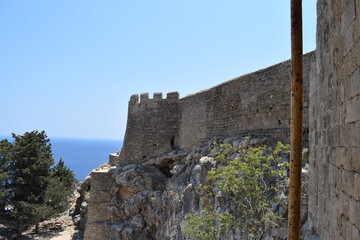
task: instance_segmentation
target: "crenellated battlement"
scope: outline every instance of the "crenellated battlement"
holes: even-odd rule
[[[176,142],[176,137],[178,129],[178,118],[179,92],[168,92],[165,99],[162,93],[157,92],[153,94],[153,98],[149,98],[149,93],[135,94],[130,97],[127,126],[124,144],[119,160],[119,164],[126,164],[130,162],[140,162],[145,159],[171,150]]]
[[[178,101],[179,99],[179,93],[177,92],[169,92],[167,95],[167,100],[171,100]]]
[[[139,95],[138,94],[135,94],[131,95],[129,102],[129,104],[134,104],[139,103]]]
[[[153,99],[157,99],[158,100],[162,99],[162,93],[154,93],[153,95]]]
[[[179,93],[177,92],[171,92],[167,93],[166,98],[163,98],[163,94],[160,92],[156,92],[154,93],[153,94],[153,98],[150,98],[148,93],[135,94],[130,97],[129,103],[132,104],[138,104],[148,102],[146,103],[152,102],[163,101],[165,100],[174,102],[179,100]]]

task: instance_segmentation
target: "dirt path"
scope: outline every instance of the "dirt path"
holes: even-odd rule
[[[17,238],[17,240],[82,240],[82,233],[77,230],[73,224],[70,217],[66,216],[62,216],[62,217],[44,222],[44,223],[40,224],[40,234],[35,234],[34,229],[28,230],[30,231],[25,232],[21,238]],[[0,227],[0,240],[8,240],[12,239],[13,233],[4,227]]]
[[[55,236],[48,239],[55,240],[72,240],[73,238],[73,236],[75,232],[73,228],[65,228],[61,233],[60,231],[58,236]]]

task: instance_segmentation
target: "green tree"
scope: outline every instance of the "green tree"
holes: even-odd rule
[[[224,144],[220,146],[220,150],[216,157],[218,163],[217,167],[211,169],[208,173],[209,184],[201,187],[202,205],[202,209],[199,213],[189,214],[185,224],[185,234],[193,239],[202,239],[204,240],[217,239],[230,229],[236,229],[242,233],[247,239],[261,239],[262,234],[266,231],[277,225],[281,218],[273,213],[271,205],[275,203],[279,203],[279,196],[285,193],[285,184],[280,184],[286,176],[288,167],[288,162],[284,160],[289,151],[289,146],[278,143],[275,149],[263,147],[233,149],[231,144]],[[226,209],[219,210],[215,203],[217,197],[225,198],[227,202],[231,202],[231,207],[228,213]],[[234,154],[237,154],[234,159]]]
[[[10,161],[10,156],[12,144],[6,140],[1,140],[0,143],[0,209],[5,209],[6,203],[6,196],[8,195],[8,191],[7,186],[8,186],[9,174],[8,169]],[[0,222],[2,222],[3,214],[0,214]]]
[[[18,135],[12,134],[14,140],[11,144],[6,140],[0,141],[0,163],[3,168],[0,172],[0,185],[1,214],[0,223],[10,228],[15,230],[20,234],[25,230],[34,225],[38,226],[40,222],[50,218],[65,210],[68,202],[67,198],[73,188],[74,179],[73,175],[69,169],[65,167],[62,160],[52,168],[51,167],[54,163],[52,156],[50,141],[44,132],[32,131],[34,132],[27,132],[23,135]]]
[[[60,159],[56,165],[52,168],[52,176],[58,180],[64,187],[68,194],[72,193],[75,189],[74,181],[75,179],[74,174],[65,164],[61,157]]]
[[[65,166],[64,162],[61,158],[58,163],[51,168],[51,177],[46,190],[45,194],[45,198],[49,207],[47,212],[46,217],[49,218],[57,214],[65,211],[69,206],[69,197],[75,189],[75,180],[73,172],[67,167]]]

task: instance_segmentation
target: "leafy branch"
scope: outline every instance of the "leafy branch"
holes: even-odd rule
[[[285,157],[289,152],[289,145],[284,145],[279,142],[275,148],[265,147],[246,147],[234,149],[231,144],[221,144],[218,148],[219,150],[215,157],[217,161],[217,166],[211,169],[208,173],[208,184],[201,187],[201,211],[196,213],[188,214],[185,224],[185,235],[193,239],[201,239],[205,240],[216,239],[230,230],[238,230],[244,236],[249,239],[258,239],[266,231],[276,226],[282,218],[274,214],[271,208],[272,204],[281,202],[279,196],[284,195],[285,187],[283,183],[288,171],[288,164]],[[222,207],[218,206],[217,199],[223,197],[226,201],[226,207]]]

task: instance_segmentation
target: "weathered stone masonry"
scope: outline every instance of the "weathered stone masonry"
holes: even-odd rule
[[[186,149],[190,148],[205,138],[218,135],[237,134],[259,136],[268,136],[277,137],[283,141],[287,142],[289,138],[290,114],[290,93],[291,71],[290,61],[286,61],[270,67],[236,78],[204,91],[180,99],[179,104],[179,129],[178,133],[179,137],[178,144]],[[304,54],[304,92],[308,94],[309,80],[309,74],[312,61],[314,61],[314,53]],[[304,93],[304,128],[305,134],[307,137],[308,125],[308,95]]]
[[[91,174],[90,191],[90,198],[88,202],[88,206],[87,221],[85,231],[84,239],[93,240],[106,239],[107,233],[107,225],[111,219],[108,211],[108,207],[110,203],[111,199],[111,192],[110,192],[112,185],[112,174],[107,170],[94,170]]]
[[[268,136],[277,137],[286,142],[289,138],[290,108],[290,88],[291,70],[290,61],[287,61],[253,73],[234,79],[204,91],[179,99],[178,93],[169,93],[166,99],[162,99],[162,95],[156,92],[151,100],[147,93],[140,95],[140,102],[137,95],[132,95],[129,104],[128,120],[123,149],[120,158],[120,164],[138,163],[153,156],[170,151],[176,146],[189,150],[197,143],[208,137],[219,135],[238,134],[258,136]],[[304,80],[305,92],[308,93],[310,65],[314,60],[314,54],[310,53],[304,56]],[[304,130],[306,137],[308,130],[308,94],[304,94]]]
[[[140,102],[138,95],[132,95],[129,103],[127,127],[119,164],[125,165],[131,162],[134,163],[139,163],[150,157],[166,152],[171,151],[175,144],[175,140],[178,128],[178,110],[179,94],[175,92],[173,93],[168,93],[166,99],[163,99],[161,93],[155,93],[153,99],[149,99],[149,95],[146,93],[140,95]]]
[[[314,230],[323,240],[332,239],[360,239],[360,95],[360,10],[360,0],[318,0],[318,8],[317,41],[315,75],[310,82],[310,157],[309,216],[314,225]]]

